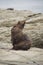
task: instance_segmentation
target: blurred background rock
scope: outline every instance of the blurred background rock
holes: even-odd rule
[[[27,34],[32,41],[32,46],[34,47],[43,48],[43,13],[33,13],[32,11],[24,10],[9,10],[9,8],[5,10],[3,9],[4,10],[0,9],[0,42],[11,44],[11,30],[12,26],[16,24],[18,21],[22,21],[25,20],[26,22],[25,26],[23,30],[23,32]],[[10,9],[11,9],[11,8],[10,7]]]

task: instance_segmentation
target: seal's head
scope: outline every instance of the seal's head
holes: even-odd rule
[[[19,21],[17,24],[17,26],[21,29],[23,29],[25,25],[25,21]]]

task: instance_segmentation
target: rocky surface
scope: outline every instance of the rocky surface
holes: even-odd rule
[[[3,47],[0,47],[0,65],[25,65],[23,64],[28,65],[43,65],[43,49],[35,48],[31,48],[31,49],[27,51],[17,50],[19,51],[13,50],[11,50],[12,45],[8,45],[6,42],[6,44],[2,43]],[[7,49],[6,47],[7,45]]]
[[[27,10],[22,11],[12,10],[14,11],[10,10],[12,11],[8,10],[1,10],[0,8],[0,65],[25,65],[23,64],[28,65],[43,65],[43,49],[40,49],[43,48],[43,14],[41,13],[34,13],[30,11],[25,11]],[[18,50],[20,51],[11,50],[12,47],[11,42],[11,30],[12,26],[18,22],[18,21],[22,21],[23,20],[27,21],[26,22],[25,26],[23,30],[24,34],[25,33],[29,36],[32,41],[32,46],[35,46],[33,47],[29,50],[28,51],[24,51]],[[35,47],[39,47],[39,48],[35,48]]]

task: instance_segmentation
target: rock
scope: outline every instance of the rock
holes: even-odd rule
[[[14,10],[14,8],[7,8],[7,10]]]
[[[5,10],[0,10],[0,41],[2,42],[11,43],[11,39],[10,41],[11,37],[11,32],[10,34],[11,29],[14,24],[17,24],[18,21],[22,21],[25,20],[26,22],[25,26],[23,30],[24,33],[28,34],[26,35],[29,36],[32,41],[33,44],[31,45],[33,46],[41,48],[43,48],[43,14],[41,13],[35,13],[37,14],[30,12],[32,11],[24,11],[26,10],[22,11],[19,11],[15,10],[11,11]],[[23,14],[24,14],[24,15],[23,16]],[[25,31],[26,32],[24,32],[24,31]]]
[[[25,11],[24,9],[24,11],[10,10],[0,10],[0,65],[43,65],[43,49],[39,49],[42,48],[43,48],[43,14],[38,13],[34,13],[30,11]],[[22,50],[16,51],[18,50],[14,51],[16,50],[11,50],[12,46],[11,41],[11,30],[13,25],[16,24],[17,24],[18,21],[22,21],[25,20],[26,22],[25,26],[23,30],[23,33],[27,35],[28,37],[29,35],[29,37],[32,41],[32,48],[31,48],[27,51],[22,51],[24,50],[20,51]],[[34,47],[38,47],[39,48],[34,48]]]
[[[6,49],[2,48],[4,49],[0,49],[0,64],[7,65],[15,65],[13,64],[17,65],[15,64],[20,65],[24,64],[23,65],[25,64],[26,65],[43,65],[43,49],[35,48],[31,48],[30,50],[26,51],[14,51],[13,49],[13,51],[9,49],[4,48]],[[9,48],[11,47],[8,47],[8,45],[6,43],[7,47]],[[3,44],[3,43],[2,42],[2,44]]]

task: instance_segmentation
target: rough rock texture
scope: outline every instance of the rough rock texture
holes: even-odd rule
[[[25,11],[27,10],[22,11],[12,10],[14,11],[6,10],[1,10],[0,8],[0,42],[3,42],[8,43],[6,42],[11,43],[11,30],[12,26],[18,22],[18,21],[22,21],[25,20],[26,22],[25,26],[23,30],[24,34],[25,33],[29,36],[30,36],[30,40],[31,39],[33,44],[31,45],[34,46],[38,47],[43,48],[43,14],[41,13],[35,13],[37,14],[30,12],[32,11]],[[25,32],[24,32],[24,31],[25,31]]]
[[[9,49],[13,46],[11,44],[9,45],[8,43],[4,44],[6,43],[2,43],[2,45],[0,45],[0,65],[43,65],[43,49],[35,48],[29,48],[31,49],[27,51],[23,51],[19,50],[20,51],[11,50]],[[7,45],[7,49],[6,47]],[[3,46],[3,47],[2,48],[2,46]]]
[[[43,48],[43,14],[39,13],[34,13],[30,11],[25,11],[27,10],[22,11],[12,10],[14,11],[6,10],[1,10],[0,8],[0,65],[15,65],[13,64],[18,65],[43,65],[43,49],[39,49],[42,48]],[[24,28],[23,31],[25,33],[29,36],[32,41],[33,45],[32,43],[32,46],[39,47],[41,48],[31,48],[30,50],[26,51],[18,51],[8,50],[12,48],[11,41],[11,30],[12,26],[18,22],[19,21],[24,21],[22,20],[26,20],[26,23]]]

